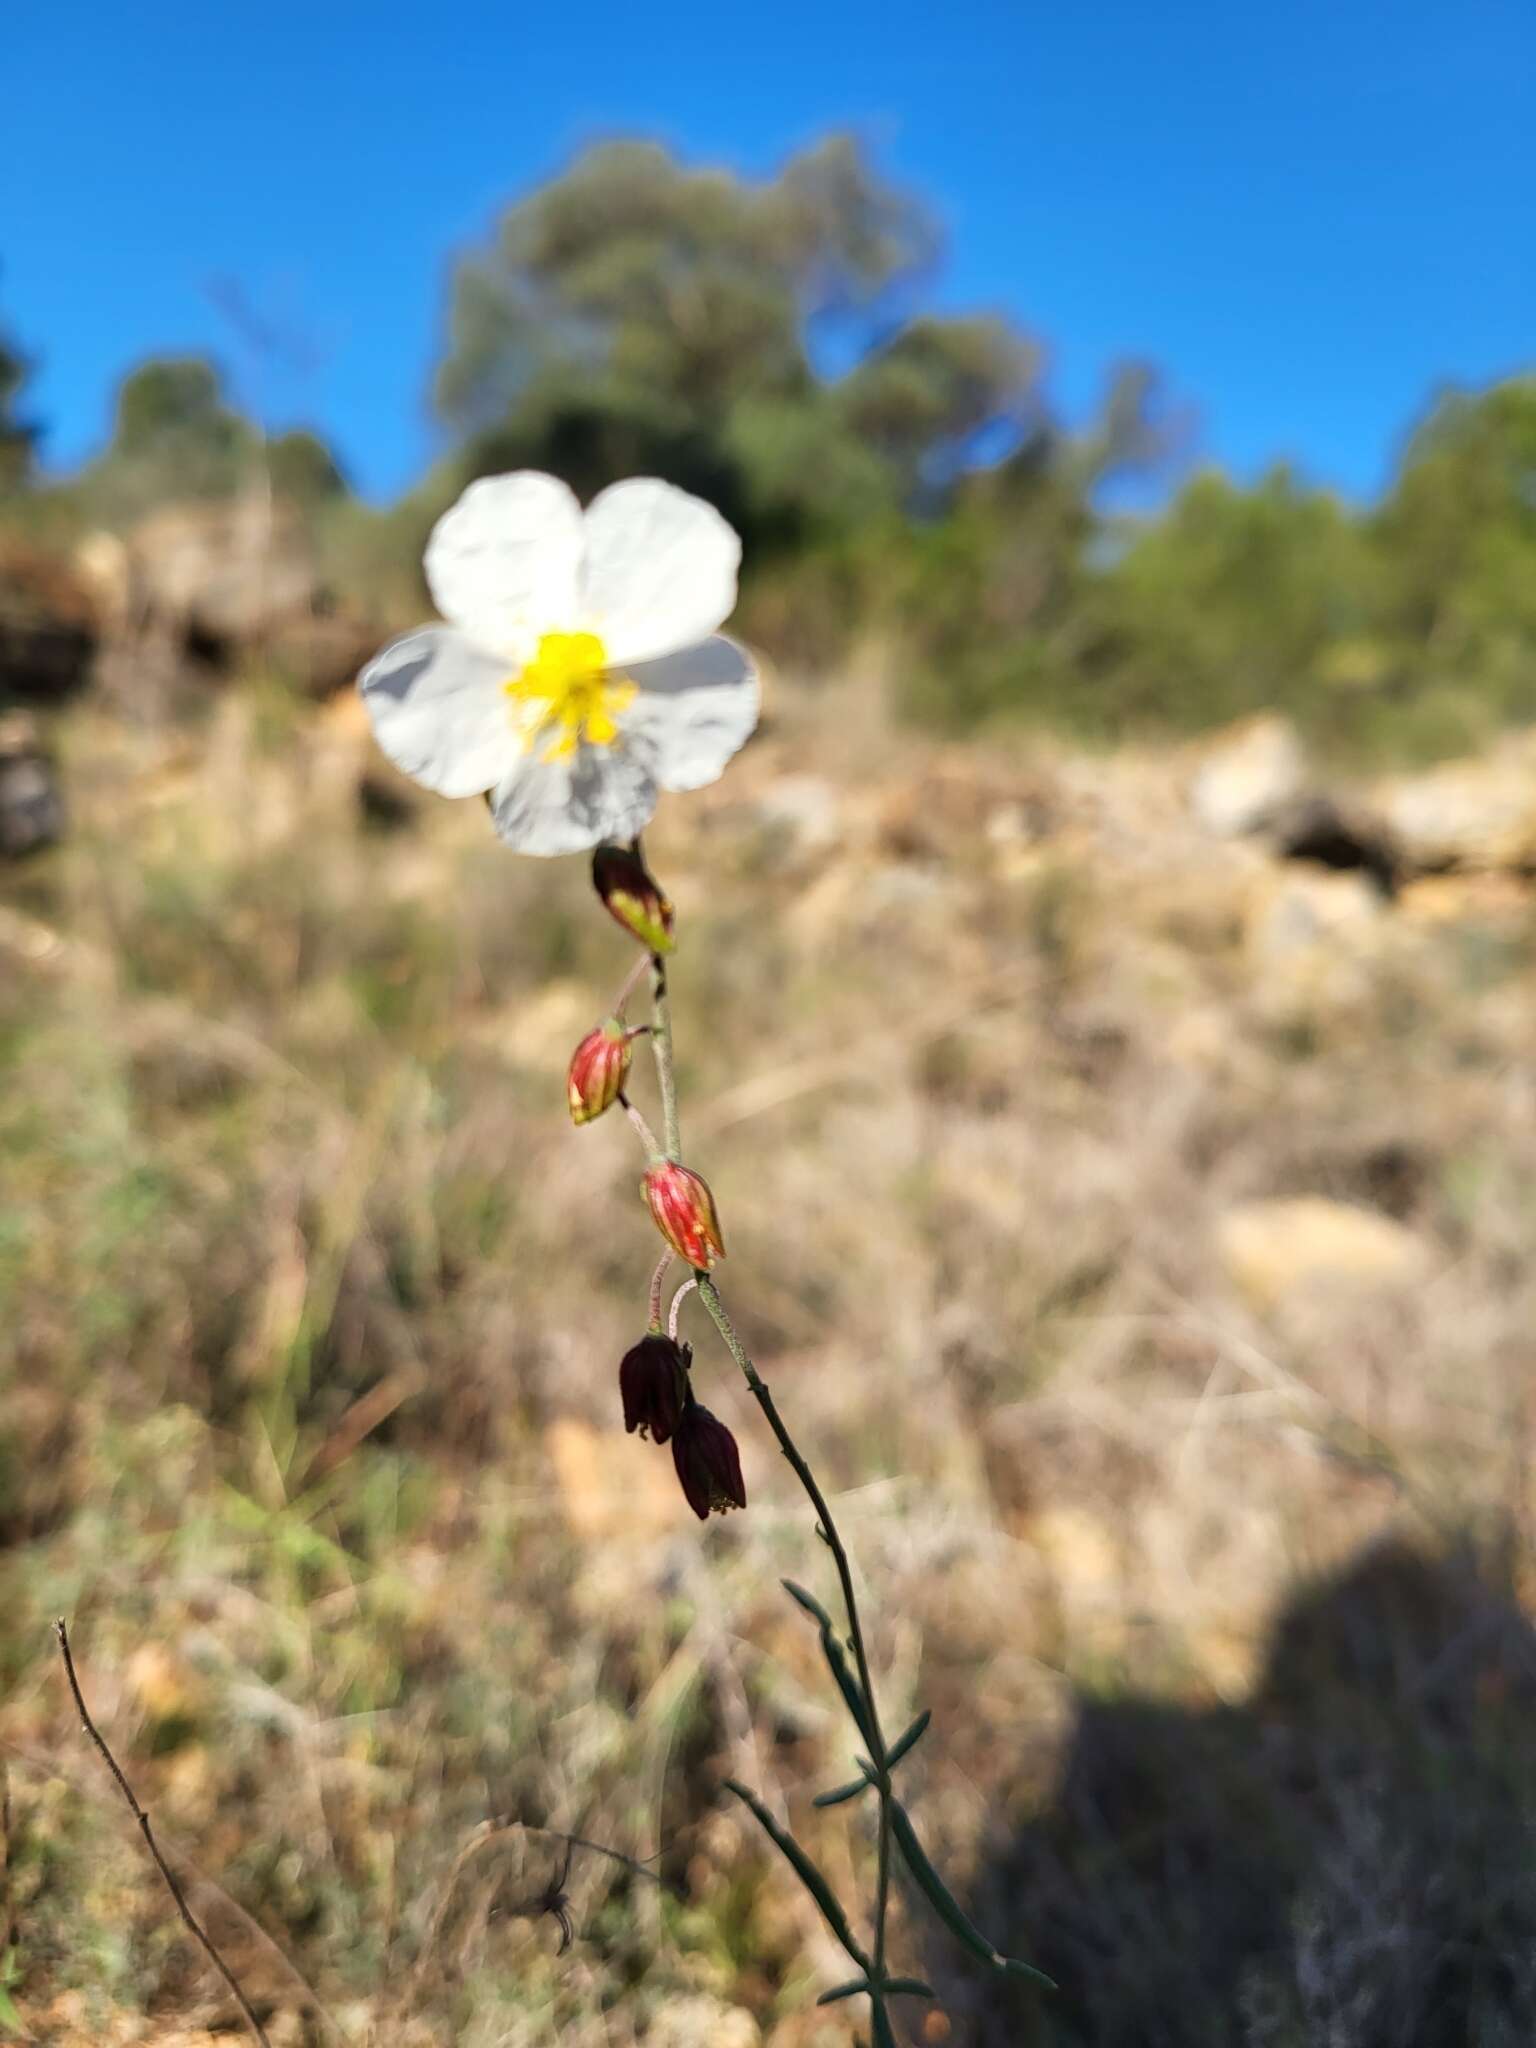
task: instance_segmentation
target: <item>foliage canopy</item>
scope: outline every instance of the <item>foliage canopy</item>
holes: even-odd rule
[[[66,486],[35,478],[35,429],[17,408],[28,366],[0,339],[0,490],[66,498],[85,522],[129,522],[165,499],[219,498],[264,482],[315,517],[341,581],[423,603],[416,566],[428,525],[474,475],[526,465],[560,473],[585,497],[623,474],[658,473],[717,502],[747,541],[743,627],[783,657],[834,666],[855,632],[874,629],[897,646],[896,686],[909,712],[955,730],[1019,715],[1067,723],[1106,739],[1137,729],[1194,729],[1273,704],[1340,745],[1441,750],[1473,743],[1492,722],[1536,716],[1536,374],[1434,396],[1376,506],[1354,508],[1280,464],[1249,484],[1200,469],[1170,493],[1150,491],[1187,438],[1150,366],[1129,361],[1110,376],[1093,416],[1067,426],[1051,402],[1041,343],[1000,313],[937,310],[942,239],[926,205],[879,173],[855,139],[834,133],[759,180],[683,162],[654,140],[605,141],[508,206],[484,245],[461,255],[450,281],[444,350],[432,384],[444,455],[417,487],[386,513],[354,502],[333,452],[309,430],[267,437],[231,404],[214,364],[196,355],[145,362],[123,380],[107,448]]]

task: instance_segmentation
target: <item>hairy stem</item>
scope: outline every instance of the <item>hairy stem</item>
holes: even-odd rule
[[[613,1013],[622,1019],[627,1004],[635,989],[644,975],[648,966],[649,956],[643,956],[636,960],[620,989],[613,1006]]]
[[[652,955],[651,962],[653,1009],[652,1043],[656,1061],[662,1103],[666,1156],[675,1163],[681,1159],[681,1150],[673,1049],[673,1035],[665,960],[659,955]]]
[[[643,1114],[621,1090],[617,1099],[640,1139],[647,1156],[648,1163],[657,1163],[663,1156],[655,1136]]]
[[[649,1330],[659,1332],[662,1327],[661,1303],[664,1284],[667,1275],[676,1255],[669,1250],[663,1255],[653,1273],[649,1293]]]

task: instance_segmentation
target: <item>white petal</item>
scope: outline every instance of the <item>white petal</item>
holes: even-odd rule
[[[694,790],[715,781],[755,728],[761,707],[758,677],[749,655],[735,641],[716,635],[701,644],[654,662],[632,665],[625,672],[639,687],[640,694],[621,720],[623,744],[643,760],[661,788],[676,791]]]
[[[741,545],[733,529],[710,504],[655,478],[634,478],[608,487],[593,500],[586,513],[581,599],[584,620],[603,639],[611,666],[647,661],[695,644],[719,628],[734,607]]]
[[[361,672],[359,686],[381,749],[404,773],[443,796],[462,797],[483,792],[498,782],[516,757],[519,745],[503,684],[508,670],[505,661],[485,652],[448,627],[434,626],[415,631],[387,645]]]
[[[520,758],[493,792],[493,821],[499,837],[514,850],[531,855],[550,856],[582,851],[606,840],[628,840],[640,832],[655,812],[656,784],[641,760],[619,747],[582,746],[569,758],[545,762],[535,750]]]
[[[521,471],[476,480],[434,527],[425,552],[424,569],[433,598],[443,616],[481,647],[507,656],[520,666],[530,658],[542,632],[570,629],[575,622],[583,535],[579,503],[565,483],[537,471]]]

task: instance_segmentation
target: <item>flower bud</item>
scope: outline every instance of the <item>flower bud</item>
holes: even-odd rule
[[[648,1435],[658,1444],[664,1444],[675,1432],[690,1396],[688,1374],[692,1348],[658,1332],[649,1333],[626,1353],[620,1365],[620,1386],[626,1432]]]
[[[665,954],[673,949],[673,906],[649,872],[638,852],[624,846],[605,844],[595,848],[592,859],[592,882],[610,915],[654,954]]]
[[[627,1032],[620,1021],[612,1018],[588,1033],[573,1052],[568,1072],[568,1105],[573,1122],[579,1126],[608,1110],[623,1088],[631,1062],[633,1033]]]
[[[640,1189],[660,1233],[675,1253],[696,1269],[707,1271],[725,1254],[713,1198],[707,1185],[699,1174],[673,1161],[661,1161],[647,1169]]]
[[[672,1438],[674,1462],[681,1486],[691,1508],[702,1521],[713,1511],[722,1512],[747,1506],[737,1444],[731,1431],[700,1404],[691,1400],[683,1410]]]

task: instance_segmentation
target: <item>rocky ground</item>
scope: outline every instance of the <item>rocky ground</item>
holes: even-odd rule
[[[911,2038],[969,2043],[1516,2041],[1535,2026],[1529,1717],[1531,1220],[1536,1191],[1536,756],[1525,742],[1416,776],[1339,777],[1272,718],[1186,749],[1086,756],[1025,736],[941,749],[890,727],[880,658],[827,686],[774,677],[763,735],[718,788],[664,807],[650,852],[676,899],[685,1135],[722,1204],[732,1307],[836,1498],[862,1569],[891,1713],[936,1709],[912,1784],[916,1812],[994,1937],[1060,1978],[1052,2003],[983,1983],[911,1918],[900,1941],[941,1995]],[[703,1326],[693,1332],[713,1404],[741,1436],[751,1508],[700,1530],[658,1452],[621,1432],[613,1370],[641,1321],[651,1245],[625,1129],[567,1125],[562,1065],[628,965],[577,864],[513,862],[473,806],[431,801],[390,776],[348,694],[317,703],[253,658],[133,695],[135,644],[117,622],[69,694],[33,686],[0,745],[0,814],[36,819],[45,769],[58,814],[0,869],[0,1329],[6,1825],[0,1978],[21,2039],[184,2043],[231,2022],[64,1708],[48,1620],[70,1612],[87,1689],[280,2042],[846,2043],[827,1938],[718,1787],[734,1771],[789,1813],[850,1895],[870,1884],[869,1843],[808,1795],[848,1773],[843,1735],[780,1575],[825,1576],[796,1492]],[[517,1830],[475,1846],[492,1812],[655,1855],[665,1888],[578,1859],[572,1952],[530,1905],[550,1875],[547,1845]]]

